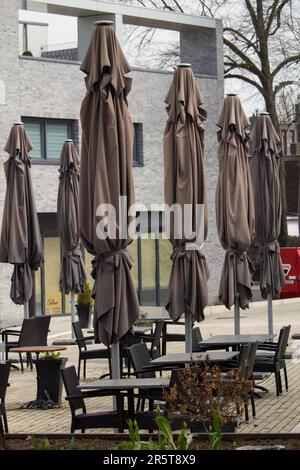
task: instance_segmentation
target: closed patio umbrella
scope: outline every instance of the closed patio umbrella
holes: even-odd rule
[[[258,256],[260,264],[260,286],[261,294],[264,299],[268,299],[268,330],[271,335],[273,332],[272,299],[279,298],[281,288],[285,282],[280,253],[280,248],[277,239],[280,233],[281,221],[281,213],[282,207],[279,174],[279,159],[278,148],[280,141],[270,117],[267,113],[262,113],[256,119],[250,135],[250,156],[251,154],[250,167],[253,186],[255,209],[255,243],[258,247]]]
[[[128,235],[127,228],[133,217],[128,217],[128,210],[135,202],[132,167],[133,155],[133,141],[134,133],[132,120],[128,110],[127,99],[132,80],[124,75],[131,70],[115,35],[111,22],[96,22],[96,26],[86,55],[80,68],[86,75],[85,79],[87,91],[81,107],[82,139],[80,188],[80,233],[82,241],[87,250],[94,255],[92,275],[95,281],[92,294],[94,298],[94,319],[95,341],[102,342],[106,345],[112,345],[112,366],[114,378],[120,375],[118,341],[125,342],[132,336],[132,328],[139,315],[139,305],[131,271],[133,263],[127,249],[132,240]],[[109,226],[112,219],[108,218],[108,238],[98,233],[100,228],[106,224],[105,213],[110,210],[116,214],[115,234],[109,231]],[[105,210],[104,204],[110,204]]]
[[[174,73],[173,80],[165,101],[167,105],[168,118],[164,134],[165,199],[165,203],[169,206],[176,204],[182,212],[179,219],[171,213],[170,224],[170,240],[173,246],[172,267],[169,283],[169,295],[166,307],[171,317],[175,323],[185,312],[186,334],[186,352],[192,352],[191,334],[192,328],[192,322],[204,320],[204,309],[208,301],[208,290],[207,283],[209,274],[205,257],[201,250],[207,235],[207,204],[204,171],[204,132],[203,123],[206,119],[206,113],[202,107],[204,101],[191,68],[190,64],[180,64]],[[190,211],[190,231],[178,233],[178,222],[183,229],[186,218],[188,206]]]
[[[62,246],[62,262],[60,276],[60,287],[62,292],[66,294],[71,293],[71,321],[75,322],[75,294],[83,291],[86,278],[79,237],[79,178],[80,164],[78,155],[76,149],[72,140],[68,139],[64,142],[60,157],[59,178],[59,185],[57,203],[57,212],[58,230]],[[71,324],[71,335],[74,337],[73,329]]]
[[[28,318],[28,302],[32,296],[34,283],[33,272],[38,269],[43,261],[43,248],[31,181],[31,161],[29,153],[33,147],[22,123],[16,123],[12,128],[4,149],[9,155],[8,160],[4,163],[4,167],[7,185],[2,223],[0,247],[0,261],[14,265],[11,281],[10,297],[15,304],[24,304],[24,315]]]
[[[226,251],[225,259],[221,276],[219,292],[219,298],[229,310],[234,303],[235,309],[235,333],[240,334],[240,319],[239,308],[246,309],[252,296],[251,292],[253,268],[246,252],[253,241],[255,225],[254,218],[254,203],[248,157],[248,135],[246,130],[250,124],[238,96],[228,94],[225,98],[217,125],[221,129],[218,133],[219,144],[218,148],[219,170],[216,192],[216,215],[218,234],[222,246]]]

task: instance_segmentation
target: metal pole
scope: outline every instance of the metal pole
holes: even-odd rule
[[[121,378],[120,373],[120,349],[119,342],[116,343],[111,345],[111,360],[112,378],[115,379],[119,379]]]
[[[27,319],[29,318],[29,312],[28,303],[27,301],[24,305],[24,318]]]
[[[269,334],[273,334],[273,314],[272,297],[272,293],[269,293],[268,296],[268,332]]]
[[[76,321],[75,314],[75,295],[74,291],[71,291],[71,297],[70,301],[71,305],[71,336],[72,340],[75,340],[75,334],[73,328],[72,323]]]
[[[185,352],[188,353],[192,353],[192,316],[190,312],[185,312]]]
[[[234,253],[233,261],[234,277],[235,292],[234,297],[234,333],[237,335],[241,334],[240,333],[240,315],[239,294],[238,290],[237,271],[237,253]]]

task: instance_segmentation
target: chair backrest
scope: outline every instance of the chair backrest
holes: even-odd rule
[[[87,349],[86,345],[86,341],[85,341],[81,325],[79,321],[75,322],[73,322],[72,325],[75,335],[77,344],[80,350],[82,349],[86,350]]]
[[[203,341],[202,335],[199,327],[194,327],[192,330],[192,348],[196,350],[199,346],[199,342]]]
[[[155,372],[136,372],[138,371],[142,371],[143,367],[149,365],[151,360],[151,356],[145,343],[140,343],[132,346],[128,348],[128,352],[130,360],[133,366],[133,368],[136,373],[136,377],[141,378],[155,378]]]
[[[0,401],[4,401],[8,384],[8,382],[10,371],[10,365],[11,365],[9,361],[5,362],[0,363]]]
[[[155,349],[159,349],[160,347],[160,341],[162,334],[164,323],[163,319],[162,321],[157,321],[155,327],[154,333],[153,336],[153,340],[151,346],[151,351],[153,351]]]
[[[289,326],[284,326],[280,331],[280,333],[278,343],[278,350],[276,356],[277,359],[282,358],[284,357],[288,344],[289,337],[291,328],[291,325],[287,325]]]
[[[82,409],[84,413],[86,411],[82,393],[78,388],[79,382],[76,372],[75,366],[71,366],[60,370],[61,372],[62,378],[66,392],[69,404],[72,414],[77,410]]]
[[[28,319],[24,319],[22,325],[18,345],[19,347],[28,346],[47,346],[47,339],[51,317],[49,316],[40,316]]]
[[[253,375],[253,371],[256,357],[256,354],[258,346],[258,342],[252,342],[251,345],[249,354],[248,358],[246,376],[244,377],[248,380],[250,380],[251,379]]]
[[[251,347],[251,343],[249,343],[241,346],[240,352],[238,357],[239,379],[239,380],[243,380],[247,378],[247,371],[249,362],[249,358]]]

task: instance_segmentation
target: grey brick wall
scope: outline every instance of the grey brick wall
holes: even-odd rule
[[[12,124],[22,116],[47,117],[52,118],[79,119],[80,104],[85,92],[83,76],[77,63],[65,63],[61,61],[45,60],[18,57],[18,33],[17,16],[18,0],[1,0],[0,5],[0,80],[5,84],[6,96],[4,102],[2,93],[0,103],[0,214],[1,219],[6,186],[3,171],[3,161],[7,158],[2,150]],[[149,206],[154,203],[163,204],[163,165],[162,142],[166,116],[164,100],[172,79],[172,74],[152,71],[135,70],[130,73],[134,83],[129,98],[129,106],[134,121],[143,123],[144,166],[134,168],[137,202]],[[223,96],[222,57],[218,57],[218,61],[211,70],[219,76],[199,76],[199,84],[205,99],[205,106],[207,110],[205,163],[208,193],[209,215],[209,233],[205,249],[211,273],[209,288],[211,302],[216,301],[220,274],[224,254],[219,244],[216,231],[214,201],[217,173],[216,128],[215,124]],[[32,168],[33,184],[38,212],[55,212],[58,183],[57,166],[39,165],[34,164]],[[11,267],[0,265],[0,322],[12,324],[21,318],[23,310],[11,303],[9,296]],[[221,55],[221,29],[218,28],[215,41]]]

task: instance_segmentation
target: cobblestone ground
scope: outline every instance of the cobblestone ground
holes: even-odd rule
[[[63,399],[61,408],[50,410],[42,410],[20,409],[23,404],[35,398],[36,390],[36,382],[35,371],[31,372],[30,369],[26,369],[23,375],[20,370],[12,370],[10,377],[10,386],[7,393],[7,408],[10,433],[59,433],[70,432],[70,414],[67,402]],[[288,362],[289,392],[283,392],[281,397],[276,397],[274,376],[264,381],[263,385],[269,389],[268,393],[262,394],[261,398],[256,400],[257,415],[256,419],[250,418],[249,423],[242,423],[237,432],[249,433],[279,433],[300,431],[300,360],[294,359]],[[292,324],[292,332],[300,331],[300,301],[286,304],[279,303],[274,305],[274,320],[275,332],[278,332],[282,324]],[[206,320],[200,325],[203,337],[207,337],[211,334],[225,333],[232,333],[233,326],[232,319],[232,313],[220,310],[207,316]],[[242,333],[266,332],[266,318],[265,307],[257,308],[248,311],[242,315],[241,329]],[[54,318],[51,321],[51,333],[49,339],[49,345],[55,339],[65,336],[69,326],[69,321],[65,318],[58,319]],[[87,381],[96,379],[107,370],[106,360],[95,360],[87,362]],[[108,398],[91,398],[86,401],[88,411],[107,410],[112,409],[112,400]],[[68,346],[67,350],[63,351],[62,355],[68,357],[68,365],[77,365],[78,353],[76,346]],[[169,343],[167,352],[184,351],[184,343]],[[300,341],[294,341],[288,346],[296,350]],[[180,332],[182,327],[172,325],[169,330]],[[91,345],[88,347],[100,347],[97,345]]]

